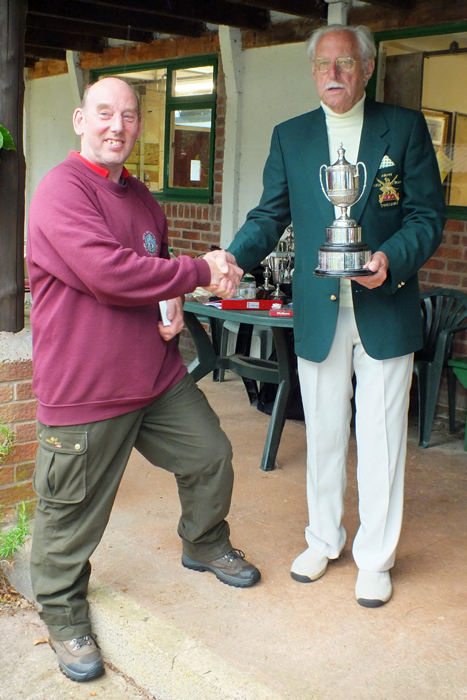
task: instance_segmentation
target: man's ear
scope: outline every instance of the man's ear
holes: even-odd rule
[[[139,124],[137,137],[135,138],[139,139],[141,137],[142,129],[142,114],[139,114],[138,116],[138,120]]]
[[[311,67],[311,74],[314,81],[316,84],[316,79],[314,67],[313,63],[312,61],[310,65]]]
[[[365,71],[364,78],[367,83],[370,79],[373,73],[375,67],[375,63],[374,59],[371,59],[368,63],[365,68]]]
[[[79,136],[83,135],[84,114],[82,108],[77,108],[73,115],[73,126],[75,133]]]

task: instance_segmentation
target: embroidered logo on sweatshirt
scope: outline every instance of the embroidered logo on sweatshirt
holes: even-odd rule
[[[157,242],[154,235],[150,231],[146,231],[143,235],[144,248],[150,256],[155,256],[157,252],[158,248]]]

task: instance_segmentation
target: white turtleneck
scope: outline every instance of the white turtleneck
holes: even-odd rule
[[[345,152],[345,158],[350,163],[356,164],[358,159],[358,154],[363,123],[365,95],[350,110],[342,114],[335,113],[328,106],[321,102],[321,106],[325,114],[329,146],[330,165],[333,165],[338,159],[338,148],[342,142]],[[339,305],[349,307],[353,306],[350,280],[341,277],[340,281],[339,298]],[[335,216],[340,216],[341,210],[335,206]]]

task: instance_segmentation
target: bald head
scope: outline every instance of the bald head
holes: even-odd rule
[[[128,87],[132,93],[135,99],[137,104],[138,114],[140,114],[140,99],[138,94],[132,85],[126,81],[119,78],[113,77],[107,77],[103,78],[95,83],[91,83],[87,85],[84,91],[81,103],[81,108],[85,110],[88,95],[93,88],[98,85],[101,85],[107,81],[117,81],[118,83],[122,83]]]
[[[130,154],[136,141],[141,133],[141,119],[138,100],[133,88],[127,83],[119,78],[108,77],[88,87],[83,97],[83,105],[76,110],[73,116],[73,123],[75,131],[81,138],[81,154],[92,163],[108,170],[110,179],[119,182],[124,162]]]

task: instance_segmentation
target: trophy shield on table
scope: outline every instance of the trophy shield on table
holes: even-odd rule
[[[371,259],[371,252],[366,244],[362,240],[361,228],[354,219],[349,218],[347,211],[349,207],[358,202],[363,195],[367,182],[367,173],[365,164],[360,162],[355,165],[349,163],[345,158],[345,150],[342,143],[338,149],[338,160],[331,166],[322,165],[319,172],[321,187],[326,198],[335,206],[341,209],[341,215],[326,230],[325,244],[320,247],[318,255],[318,266],[313,272],[317,276],[353,277],[375,274],[363,266]],[[364,179],[363,188],[359,194],[360,187],[359,166],[361,166],[364,173]],[[325,173],[325,179],[326,189],[323,185],[323,169]]]

